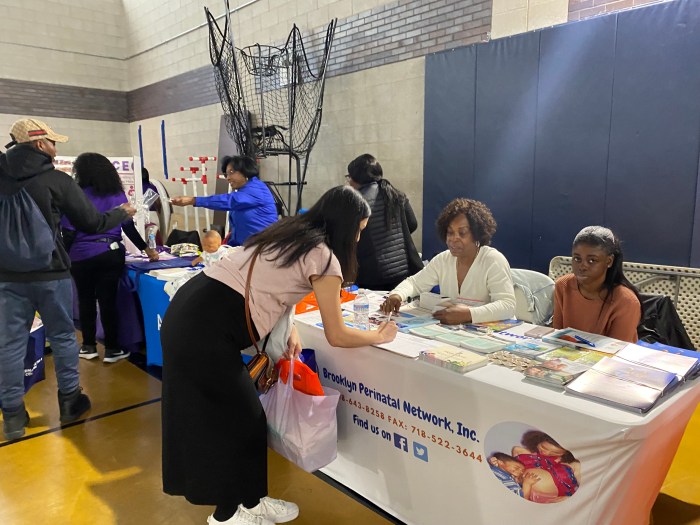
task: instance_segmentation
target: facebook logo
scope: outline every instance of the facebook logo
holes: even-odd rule
[[[427,447],[419,443],[414,441],[413,444],[413,453],[415,457],[423,461],[428,462],[428,451]]]
[[[408,443],[407,438],[399,434],[395,433],[393,434],[394,438],[394,446],[406,452],[408,451]]]

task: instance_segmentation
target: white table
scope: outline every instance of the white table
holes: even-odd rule
[[[645,416],[624,411],[522,381],[522,374],[491,364],[463,375],[371,347],[344,349],[329,346],[321,328],[295,321],[305,347],[315,349],[322,383],[340,391],[344,398],[338,406],[338,458],[322,471],[409,525],[589,524],[598,525],[645,524],[691,415],[700,401],[700,381],[688,384]],[[527,429],[542,430],[572,452],[582,464],[578,492],[561,502],[549,504],[532,503],[507,490],[492,473],[486,459],[494,451],[509,453]]]

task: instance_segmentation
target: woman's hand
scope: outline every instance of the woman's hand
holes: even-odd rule
[[[136,213],[136,208],[129,203],[125,203],[121,205],[120,204],[120,208],[124,210],[128,215],[129,217],[133,217]]]
[[[154,248],[147,248],[146,247],[145,252],[151,262],[158,261],[159,259],[159,255],[158,251]]]
[[[377,331],[377,335],[380,335],[380,340],[376,343],[386,343],[390,342],[394,340],[398,331],[398,326],[393,321],[381,323]]]
[[[394,313],[398,313],[402,302],[401,296],[397,294],[390,294],[386,299],[380,308],[384,314]]]
[[[193,197],[186,196],[183,196],[179,197],[174,197],[170,199],[170,201],[173,205],[180,206],[187,206],[194,205],[195,203],[195,198]]]
[[[298,333],[296,327],[292,325],[291,333],[287,342],[287,347],[282,356],[283,359],[290,359],[297,358],[300,354],[302,349],[301,345],[301,341]]]
[[[472,321],[470,309],[467,305],[461,304],[453,304],[449,303],[446,307],[433,313],[433,318],[438,319],[442,324],[453,325],[465,323],[469,323]]]

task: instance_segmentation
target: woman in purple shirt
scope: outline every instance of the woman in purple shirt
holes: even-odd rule
[[[151,260],[159,260],[156,249],[148,249],[146,243],[136,229],[132,219],[104,233],[92,234],[79,231],[64,217],[62,221],[62,234],[71,259],[71,273],[75,282],[78,295],[79,311],[83,340],[79,356],[85,359],[92,359],[98,356],[96,345],[96,300],[99,304],[105,339],[104,363],[112,363],[128,357],[129,353],[118,347],[117,310],[116,301],[118,285],[125,263],[125,247],[121,244],[122,230],[138,248],[145,251]],[[117,171],[109,159],[99,153],[83,153],[76,158],[73,169],[78,184],[97,209],[102,212],[128,202]]]

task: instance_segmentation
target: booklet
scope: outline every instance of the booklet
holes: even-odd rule
[[[459,329],[456,327],[452,327],[439,324],[433,324],[420,327],[412,328],[409,329],[409,333],[417,336],[426,338],[431,339],[435,339],[437,336],[452,333]]]
[[[474,369],[484,366],[488,363],[488,358],[478,354],[449,345],[444,345],[421,352],[419,356],[419,360],[451,370],[462,374]]]
[[[532,382],[549,386],[553,386],[563,388],[568,383],[575,379],[576,375],[558,370],[552,370],[542,366],[533,366],[525,369],[523,372],[525,379]]]
[[[630,343],[597,334],[594,334],[571,328],[566,328],[554,332],[543,337],[543,340],[553,344],[598,351],[613,355]]]
[[[603,359],[591,369],[581,375],[566,386],[566,391],[573,394],[588,398],[623,409],[644,413],[651,409],[663,395],[668,393],[680,383],[677,374],[642,365],[631,363],[615,357],[608,357]]]
[[[466,340],[460,343],[460,346],[469,350],[481,353],[490,353],[502,350],[507,344],[506,342],[487,336],[477,337]]]
[[[616,354],[616,357],[627,361],[652,367],[674,373],[682,379],[686,379],[694,372],[698,365],[698,358],[667,352],[663,352],[645,347],[640,345],[630,343]]]
[[[508,319],[504,320],[479,323],[464,324],[463,328],[467,330],[483,333],[499,332],[503,330],[507,330],[524,323],[522,321],[515,319]]]
[[[558,346],[548,343],[546,343],[538,339],[523,339],[510,344],[503,349],[505,350],[522,356],[531,357],[535,357],[553,350]]]
[[[582,365],[586,366],[588,368],[592,367],[602,359],[610,355],[592,350],[588,351],[574,348],[561,347],[551,351],[537,356],[536,359],[539,361],[545,361],[557,359],[562,359]]]
[[[433,338],[439,341],[457,346],[459,346],[463,343],[467,343],[479,338],[475,335],[462,330],[458,330],[452,332],[439,334]]]
[[[657,342],[649,343],[639,340],[636,344],[640,346],[652,349],[661,352],[675,354],[695,359],[697,362],[696,366],[692,369],[686,377],[692,379],[700,375],[700,352],[692,350],[672,346]]]

